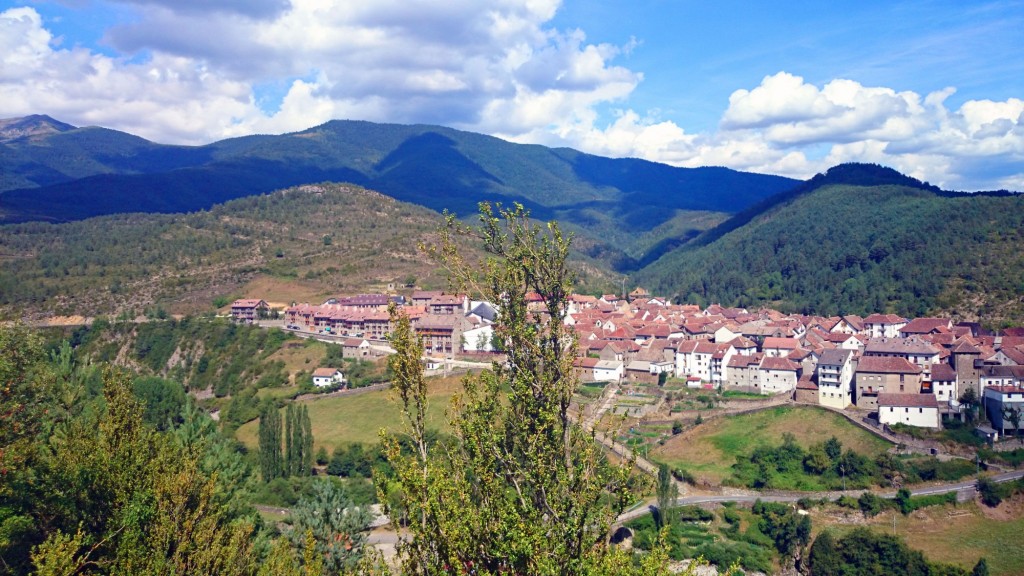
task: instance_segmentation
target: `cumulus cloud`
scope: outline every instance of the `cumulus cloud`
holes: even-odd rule
[[[683,166],[713,165],[804,178],[844,161],[879,162],[950,189],[1020,188],[1024,178],[1024,100],[970,100],[953,109],[946,104],[954,88],[923,94],[839,78],[817,86],[788,71],[766,76],[757,86],[739,88],[729,97],[716,130],[693,134],[655,110],[631,110],[629,100],[643,80],[643,73],[618,64],[616,60],[644,43],[632,38],[625,47],[587,41],[586,31],[551,27],[560,0],[378,0],[374,2],[303,0],[116,0],[135,14],[108,30],[104,40],[117,57],[79,46],[65,47],[31,6],[0,11],[0,116],[46,113],[74,124],[97,124],[127,131],[161,142],[197,144],[232,136],[300,130],[336,118],[406,123],[435,123],[494,135],[514,141],[571,147],[608,156],[641,158]],[[274,85],[274,98],[260,88]]]

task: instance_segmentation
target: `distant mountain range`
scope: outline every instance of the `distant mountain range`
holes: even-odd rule
[[[472,215],[479,200],[521,202],[542,219],[557,219],[577,235],[576,245],[589,286],[628,274],[630,282],[682,301],[750,306],[769,305],[790,311],[822,314],[888,312],[904,314],[944,313],[994,323],[1024,323],[1024,197],[1006,191],[969,194],[947,192],[879,165],[843,164],[804,182],[719,168],[683,169],[641,160],[600,158],[573,150],[513,144],[491,137],[434,126],[410,126],[338,121],[293,134],[236,138],[196,147],[162,145],[104,128],[77,128],[42,115],[0,122],[0,212],[5,221],[44,220],[58,222],[120,212],[179,212],[203,209],[230,200],[308,182],[334,181],[354,183],[427,208]],[[12,253],[31,253],[35,248],[11,244]],[[287,201],[274,201],[275,210],[290,210]],[[163,219],[158,233],[174,228]],[[386,229],[402,224],[378,221]],[[270,244],[287,242],[271,234]]]
[[[447,209],[461,215],[475,213],[478,201],[520,202],[540,218],[561,220],[596,240],[591,252],[614,255],[623,268],[636,268],[647,248],[666,238],[660,235],[634,251],[636,258],[624,256],[622,237],[650,232],[684,212],[688,222],[693,211],[733,214],[800,183],[796,180],[719,168],[681,168],[635,159],[609,159],[572,150],[510,143],[496,138],[437,126],[380,124],[356,121],[333,121],[304,131],[276,136],[246,136],[194,147],[161,145],[118,131],[95,127],[77,128],[43,115],[0,121],[0,220],[8,222],[32,220],[65,221],[122,212],[186,212],[205,208],[235,198],[264,193],[294,185],[327,181],[348,182],[439,211]]]

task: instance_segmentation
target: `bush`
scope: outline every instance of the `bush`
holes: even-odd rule
[[[845,495],[838,498],[835,502],[838,506],[845,508],[852,509],[856,509],[860,508],[858,500],[850,496]],[[866,495],[870,493],[865,492]]]
[[[714,514],[698,506],[692,505],[687,506],[682,506],[676,509],[677,518],[685,522],[708,522],[714,520]]]
[[[866,517],[873,517],[880,513],[885,508],[885,503],[882,498],[871,492],[864,492],[857,500],[858,507],[859,507]]]
[[[686,470],[682,468],[674,468],[672,472],[673,477],[677,480],[688,484],[694,486],[696,485],[696,479],[691,473]]]
[[[978,479],[977,488],[983,502],[986,506],[993,507],[998,506],[1001,502],[1008,494],[1008,487],[995,482],[987,477]]]

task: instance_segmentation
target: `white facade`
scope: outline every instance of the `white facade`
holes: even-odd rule
[[[879,423],[891,425],[899,423],[911,426],[930,428],[939,428],[939,413],[937,407],[882,406],[878,408],[879,419]]]
[[[322,388],[345,384],[346,380],[342,372],[336,369],[318,369],[314,371],[312,379],[314,386]]]
[[[463,341],[463,350],[466,352],[493,352],[492,340],[493,330],[491,324],[486,324],[475,328],[464,331],[462,335]]]
[[[623,362],[613,361],[599,360],[593,368],[594,376],[594,380],[600,382],[618,382],[622,379],[624,372]]]
[[[818,364],[818,400],[821,405],[839,409],[844,409],[852,403],[852,391],[853,371],[850,351],[825,351]]]

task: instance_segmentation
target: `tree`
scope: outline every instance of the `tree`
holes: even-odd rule
[[[299,464],[299,455],[298,451],[301,440],[299,436],[301,432],[297,420],[294,405],[288,404],[285,413],[284,425],[285,443],[285,476],[292,476],[297,475]]]
[[[973,422],[975,419],[975,409],[979,403],[976,390],[972,387],[968,387],[960,396],[959,401],[966,412],[967,418],[969,422]]]
[[[839,551],[834,538],[829,531],[823,531],[815,540],[811,547],[809,555],[810,572],[816,576],[841,576],[843,573],[843,558]]]
[[[402,490],[411,538],[398,546],[401,569],[404,574],[430,574],[472,571],[478,574],[629,574],[663,567],[667,556],[662,548],[644,557],[641,567],[634,567],[624,552],[609,546],[612,519],[629,503],[630,462],[611,466],[591,436],[568,413],[572,395],[579,383],[571,364],[577,343],[563,321],[574,279],[566,264],[570,242],[553,222],[542,232],[520,205],[494,213],[491,205],[481,204],[481,227],[470,231],[449,214],[438,245],[427,247],[428,253],[447,267],[454,290],[476,292],[499,306],[494,338],[504,345],[506,360],[463,380],[464,390],[450,409],[452,439],[439,449],[430,449],[426,440],[426,382],[420,360],[423,349],[406,316],[391,307],[393,356],[389,359],[394,388],[401,403],[410,451],[402,452],[398,437],[383,434],[384,453],[396,473],[392,482],[378,477],[379,500],[386,503],[393,488]],[[479,238],[490,256],[479,270],[467,264],[456,242],[470,235]],[[547,311],[542,314],[526,309],[527,292],[539,294]]]
[[[670,467],[664,463],[660,463],[658,470],[658,474],[656,491],[658,511],[656,518],[659,528],[667,526],[671,523],[671,511],[674,507],[678,494],[678,487],[673,478]]]
[[[263,480],[269,482],[276,478],[284,476],[284,464],[282,456],[281,431],[281,421],[279,412],[272,404],[266,404],[261,414],[258,431],[260,463],[260,468]]]
[[[296,550],[303,550],[307,545],[307,535],[311,535],[314,542],[315,556],[322,560],[323,567],[328,574],[338,574],[355,566],[362,556],[367,534],[372,517],[367,508],[355,506],[343,488],[329,478],[314,482],[311,496],[302,498],[293,509],[291,516],[292,528],[287,533],[287,537]]]
[[[970,576],[989,576],[989,571],[986,559],[983,557],[978,560],[978,561],[973,568]]]
[[[840,440],[834,436],[832,436],[825,442],[824,447],[825,453],[832,462],[838,462],[839,459],[842,453],[842,444]]]
[[[314,440],[307,406],[303,405],[301,417],[302,440],[301,475],[305,476],[311,474],[313,465],[313,452]]]
[[[1015,435],[1021,443],[1024,443],[1024,437],[1020,437],[1020,427],[1022,412],[1020,408],[1009,406],[1003,408],[1002,413],[1004,421],[1009,421],[1013,428]],[[1004,425],[1004,432],[1005,430],[1005,423]]]

